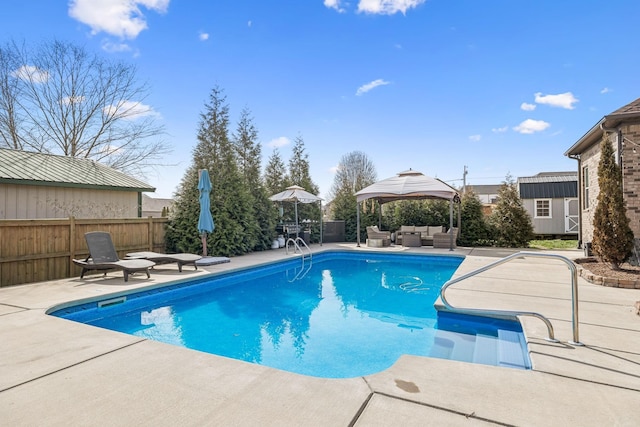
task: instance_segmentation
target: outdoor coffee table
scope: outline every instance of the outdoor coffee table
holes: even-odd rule
[[[421,233],[419,232],[403,232],[402,241],[402,246],[407,247],[420,247],[421,245]]]

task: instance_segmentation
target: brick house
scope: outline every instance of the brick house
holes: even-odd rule
[[[631,229],[636,237],[640,236],[640,98],[605,116],[566,151],[565,155],[578,161],[578,181],[580,205],[580,221],[579,240],[580,244],[591,242],[593,237],[593,219],[599,190],[598,183],[598,167],[600,159],[600,143],[605,135],[613,146],[616,160],[621,167],[622,173],[623,196],[626,203],[627,211]]]

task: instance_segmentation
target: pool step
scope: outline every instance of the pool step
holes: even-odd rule
[[[496,366],[500,366],[523,369],[529,369],[529,365],[526,357],[523,353],[523,346],[520,340],[520,335],[516,332],[498,329],[498,337],[483,334],[473,335],[443,330],[437,330],[430,356],[440,358]]]
[[[476,335],[472,362],[477,363],[498,366],[498,342],[495,337],[481,334]]]
[[[524,354],[523,353],[523,346],[520,340],[521,335],[513,331],[499,329],[498,332],[498,350],[499,366],[504,366],[525,369],[529,367],[528,363]]]

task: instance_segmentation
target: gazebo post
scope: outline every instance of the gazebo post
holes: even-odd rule
[[[360,241],[361,243],[360,234],[360,204],[361,203],[357,202],[357,247],[360,247]]]
[[[320,244],[322,247],[323,243],[323,219],[322,202],[323,201],[319,200],[320,210]]]
[[[453,229],[453,196],[450,200],[450,224],[449,228],[450,238],[450,251],[453,251],[454,242]]]

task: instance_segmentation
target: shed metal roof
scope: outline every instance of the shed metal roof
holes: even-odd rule
[[[0,183],[5,183],[25,185],[38,185],[125,191],[154,192],[155,188],[141,181],[114,169],[103,165],[92,160],[63,156],[0,148]]]
[[[546,172],[540,173],[534,176],[528,177],[518,177],[518,183],[544,183],[565,182],[569,182],[576,181],[577,183],[578,178],[577,171],[571,171],[569,172]]]
[[[551,198],[574,198],[578,197],[577,186],[577,181],[566,182],[556,182],[534,183],[520,183],[519,188],[520,197],[523,199]]]

